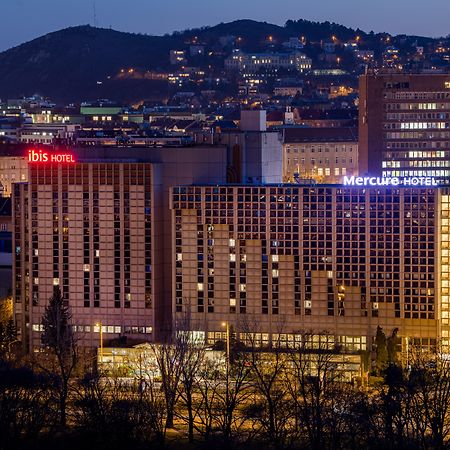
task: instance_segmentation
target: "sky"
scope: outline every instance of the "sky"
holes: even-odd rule
[[[0,0],[0,52],[50,32],[70,26],[89,24],[124,31],[160,35],[178,30],[210,25],[240,19],[254,19],[282,25],[289,19],[304,19],[318,21],[331,21],[362,30],[379,32],[384,31],[393,34],[411,34],[437,37],[450,34],[450,0],[270,0]]]

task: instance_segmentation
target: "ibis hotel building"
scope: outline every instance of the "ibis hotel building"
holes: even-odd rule
[[[170,228],[164,225],[171,220],[168,205],[169,186],[178,183],[205,183],[208,179],[223,182],[222,174],[226,174],[226,148],[217,146],[213,148],[206,147],[138,149],[80,149],[69,153],[32,150],[28,155],[28,182],[13,184],[14,268],[14,299],[16,319],[20,338],[29,349],[39,346],[42,329],[42,317],[49,299],[58,285],[71,310],[73,325],[83,345],[98,347],[100,327],[104,341],[125,336],[129,341],[156,341],[170,326],[170,275]]]
[[[273,341],[289,343],[310,336],[314,346],[338,346],[352,350],[370,350],[378,325],[388,334],[397,329],[403,345],[414,344],[429,348],[441,343],[448,353],[450,341],[450,189],[436,186],[433,180],[426,178],[396,178],[386,185],[384,178],[345,178],[345,185],[178,186],[171,189],[173,256],[173,310],[175,318],[189,314],[193,328],[210,343],[224,338],[224,324],[230,324],[238,341],[257,340],[263,347]]]

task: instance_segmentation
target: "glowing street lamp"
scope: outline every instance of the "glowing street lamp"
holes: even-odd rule
[[[103,364],[103,335],[102,324],[101,322],[97,322],[95,325],[99,328],[99,334],[100,332],[99,339],[99,344],[100,356],[100,360]]]

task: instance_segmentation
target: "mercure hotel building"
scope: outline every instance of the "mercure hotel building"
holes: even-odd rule
[[[291,343],[309,336],[315,346],[337,346],[350,350],[370,350],[378,324],[389,334],[397,328],[403,344],[432,348],[441,343],[445,351],[449,352],[450,268],[450,188],[434,186],[434,179],[397,179],[385,186],[384,179],[347,178],[347,185],[179,186],[171,188],[173,250],[173,311],[175,318],[188,314],[196,331],[210,343],[224,338],[224,323],[232,326],[237,339],[244,341],[257,339],[262,347],[274,341]]]

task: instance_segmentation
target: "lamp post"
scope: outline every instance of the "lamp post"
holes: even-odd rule
[[[95,326],[99,327],[99,334],[100,332],[99,341],[100,359],[101,363],[103,363],[103,337],[102,324],[103,323],[99,322],[95,324],[97,325]]]
[[[227,397],[228,399],[229,387],[229,381],[230,361],[230,330],[229,323],[227,322],[223,322],[221,326],[226,327],[226,391]]]
[[[7,344],[8,346],[8,357],[11,357],[11,345],[16,343],[18,342],[22,342],[18,339],[14,339],[16,340],[11,341]]]

